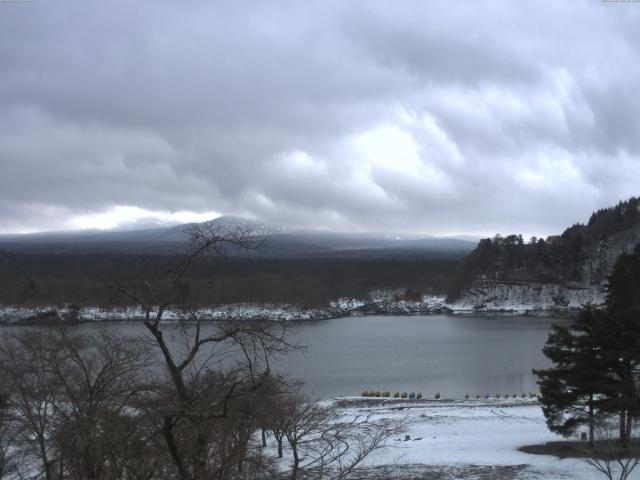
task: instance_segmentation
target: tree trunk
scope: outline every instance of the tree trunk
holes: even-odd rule
[[[172,416],[165,416],[162,431],[173,462],[177,469],[181,480],[190,480],[185,468],[173,434]]]
[[[48,480],[52,480],[51,469],[51,465],[48,459],[46,449],[44,438],[40,437],[38,440],[39,447],[41,459],[44,467],[45,479]]]
[[[276,437],[278,446],[277,449],[278,454],[278,458],[282,458],[283,456],[283,438],[281,437]]]
[[[296,445],[295,442],[291,445],[294,459],[291,480],[297,480],[298,476],[299,464],[300,462]]]
[[[622,407],[619,414],[619,441],[623,443],[626,441],[626,410]]]
[[[182,377],[181,372],[178,368],[168,347],[163,337],[163,332],[153,325],[145,323],[145,326],[156,339],[156,342],[160,348],[165,360],[165,366],[166,366],[176,390],[179,399],[183,404],[187,402],[188,399],[187,390]]]
[[[266,434],[266,428],[264,427],[261,428],[262,442],[262,447],[267,447]]]
[[[93,457],[88,446],[83,448],[83,457],[84,469],[86,480],[97,480],[97,474],[94,461],[93,462]]]
[[[591,394],[589,398],[589,410],[588,415],[589,437],[589,445],[592,447],[594,444],[594,405],[593,394]]]
[[[207,443],[206,434],[192,420],[191,424],[194,429],[198,428],[194,449],[194,463],[197,471],[192,476],[193,480],[206,479],[208,475],[207,474],[208,467],[207,460]]]

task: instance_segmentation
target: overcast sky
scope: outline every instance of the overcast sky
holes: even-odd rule
[[[79,228],[107,228],[209,219],[221,214],[237,214],[281,226],[425,233],[500,233],[551,234],[587,217],[591,211],[640,193],[640,2],[561,1],[537,0],[529,2],[339,1],[68,1],[0,1],[0,233]]]

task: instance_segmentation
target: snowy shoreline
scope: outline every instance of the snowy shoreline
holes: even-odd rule
[[[523,446],[563,440],[563,438],[549,431],[537,399],[525,398],[467,400],[453,399],[427,400],[374,399],[361,397],[338,397],[330,401],[343,419],[368,418],[375,423],[402,422],[407,424],[406,432],[398,438],[392,438],[386,448],[367,460],[367,466],[372,472],[383,470],[387,478],[434,478],[449,480],[464,478],[513,480],[517,479],[540,480],[544,479],[589,480],[602,478],[600,474],[582,460],[524,453],[518,449]],[[631,479],[640,479],[639,471],[632,474]],[[387,467],[379,467],[385,464],[392,464]],[[410,436],[405,442],[405,434]]]
[[[512,302],[506,297],[499,302],[495,300],[491,303],[479,301],[476,297],[471,302],[467,296],[454,303],[448,303],[444,295],[424,295],[418,300],[408,300],[403,298],[405,290],[391,289],[370,291],[367,300],[352,298],[333,299],[327,307],[309,307],[286,304],[261,304],[243,303],[201,308],[198,312],[201,319],[206,321],[227,320],[304,321],[322,320],[345,317],[352,315],[412,315],[451,314],[455,315],[502,314],[543,317],[560,317],[569,315],[579,309],[579,304],[573,303],[547,305],[529,301]],[[140,308],[103,308],[95,306],[81,307],[66,304],[37,307],[0,306],[0,325],[76,323],[93,322],[115,322],[141,320],[144,315]],[[180,319],[179,313],[168,310],[163,318],[169,321]]]
[[[445,306],[436,308],[417,308],[403,303],[382,307],[376,304],[372,308],[362,307],[350,309],[334,308],[310,308],[286,305],[273,305],[237,304],[201,309],[198,313],[202,321],[234,320],[239,321],[319,321],[358,315],[368,316],[373,315],[433,315],[437,314],[456,315],[511,315],[555,318],[567,316],[578,310],[572,309],[527,310],[515,309],[486,309],[478,310],[449,308]],[[76,310],[66,305],[31,308],[8,306],[0,307],[0,325],[43,325],[103,322],[113,323],[142,320],[144,316],[141,310],[133,308],[112,309],[96,307],[86,307]],[[174,312],[166,311],[163,321],[176,321],[181,317]]]
[[[452,314],[456,315],[501,314],[552,318],[569,316],[580,310],[585,303],[600,304],[604,301],[603,287],[578,285],[528,284],[513,282],[480,281],[473,284],[462,293],[459,299],[452,303],[448,303],[445,295],[437,294],[416,296],[415,292],[411,295],[409,289],[378,289],[369,291],[366,299],[350,298],[333,299],[326,307],[309,307],[290,304],[270,304],[240,303],[200,308],[198,314],[203,321],[226,320],[306,321],[332,319],[355,315],[405,315]],[[139,320],[143,318],[143,312],[138,308],[104,308],[92,306],[78,308],[71,305],[53,305],[38,307],[0,306],[0,324],[45,324],[104,321],[109,322]],[[163,319],[174,320],[180,318],[179,313],[167,311]]]

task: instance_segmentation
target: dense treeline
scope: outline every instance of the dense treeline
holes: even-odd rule
[[[462,289],[475,279],[481,277],[492,280],[507,281],[563,283],[581,280],[581,269],[583,249],[580,243],[557,240],[553,243],[540,239],[532,238],[526,243],[521,235],[511,235],[504,237],[497,235],[492,238],[482,239],[475,250],[461,262],[453,275],[448,294],[451,299],[455,299]]]
[[[447,292],[450,300],[455,299],[464,288],[480,276],[494,280],[552,283],[581,282],[585,255],[592,246],[617,234],[640,226],[640,199],[632,198],[614,207],[600,210],[592,214],[586,225],[575,224],[558,236],[550,239],[535,238],[525,239],[520,235],[497,236],[481,240],[475,250],[467,255],[455,251],[412,254],[402,251],[395,256],[290,258],[275,258],[255,255],[219,258],[199,258],[185,283],[191,291],[197,292],[203,306],[243,302],[292,303],[313,307],[326,305],[331,298],[346,297],[365,298],[369,290],[376,288],[407,288],[417,292]],[[36,306],[66,303],[108,306],[113,302],[112,293],[107,286],[169,271],[182,257],[176,254],[100,253],[18,253],[0,250],[0,304]]]
[[[363,298],[369,289],[383,287],[404,287],[419,291],[445,291],[453,267],[460,257],[448,255],[429,259],[422,258],[376,259],[280,259],[258,258],[198,258],[185,282],[191,290],[198,293],[200,303],[210,305],[241,302],[293,303],[309,306],[325,306],[330,299],[344,296]],[[0,251],[0,303],[7,305],[46,305],[69,303],[80,305],[111,305],[114,301],[112,292],[108,287],[117,283],[168,273],[181,257],[172,255],[78,254],[31,254]],[[127,303],[127,299],[120,299],[119,303]]]
[[[640,197],[633,197],[627,200],[619,202],[617,206],[598,210],[591,215],[587,225],[575,225],[569,228],[563,233],[563,237],[570,239],[580,236],[587,242],[596,241],[609,235],[613,234],[640,224]]]
[[[482,239],[475,250],[460,263],[452,277],[448,293],[450,299],[456,298],[462,289],[475,279],[482,276],[492,280],[509,281],[566,283],[582,281],[582,267],[587,250],[593,245],[606,240],[617,233],[640,226],[640,198],[631,198],[613,207],[599,210],[592,214],[587,224],[576,224],[566,229],[561,235],[545,239],[533,237],[529,239],[523,239],[522,235],[495,236],[491,238]]]

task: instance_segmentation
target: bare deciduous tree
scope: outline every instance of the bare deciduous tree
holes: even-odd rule
[[[9,393],[4,390],[8,387],[3,383],[0,387],[0,479],[5,477],[13,467],[11,460],[11,447],[10,443],[11,439],[9,411]]]
[[[45,339],[36,331],[27,331],[22,334],[4,340],[0,346],[0,380],[10,394],[7,398],[7,411],[10,418],[12,442],[20,464],[20,470],[24,472],[34,472],[43,479],[52,480],[52,468],[59,459],[59,452],[55,444],[54,436],[57,426],[56,407],[59,401],[59,386],[56,381],[50,374],[43,358],[40,353],[44,348]]]
[[[640,462],[640,445],[636,442],[621,442],[617,436],[616,428],[611,426],[606,420],[602,420],[595,428],[595,442],[591,445],[583,447],[581,453],[584,461],[591,466],[609,480],[627,480],[633,471]]]
[[[292,450],[293,460],[290,480],[295,480],[299,478],[337,480],[348,478],[372,453],[386,447],[390,437],[403,431],[405,427],[403,422],[391,424],[374,424],[366,418],[355,417],[347,421],[340,419],[335,409],[329,405],[323,405],[313,401],[298,388],[285,401],[285,418],[283,426],[287,440]]]
[[[94,479],[122,478],[116,466],[126,464],[133,458],[126,451],[118,450],[124,425],[134,425],[140,417],[132,408],[134,398],[144,387],[142,381],[148,365],[148,354],[136,339],[116,336],[100,332],[85,333],[69,332],[63,329],[44,328],[20,333],[5,340],[0,349],[0,370],[3,376],[3,385],[8,388],[7,407],[13,448],[19,453],[22,476],[51,479],[70,478]],[[121,454],[115,458],[114,451]]]
[[[222,229],[212,224],[198,224],[188,231],[191,241],[190,251],[173,274],[164,278],[149,278],[136,287],[119,284],[117,291],[132,300],[144,314],[143,323],[161,353],[169,380],[169,387],[162,392],[166,399],[160,424],[170,458],[180,479],[187,480],[210,478],[225,478],[230,462],[242,469],[238,456],[246,452],[247,434],[237,441],[233,450],[220,440],[219,435],[230,420],[233,403],[256,394],[270,378],[269,359],[296,347],[288,341],[285,325],[266,322],[216,322],[204,326],[197,302],[184,280],[197,258],[210,254],[224,255],[231,249],[255,249],[262,241],[247,228]],[[170,328],[177,328],[182,348],[175,348],[166,336]],[[175,326],[167,326],[163,321],[167,315],[176,321]],[[247,432],[247,424],[242,429]]]
[[[64,399],[55,404],[60,423],[56,436],[57,445],[65,464],[74,472],[80,472],[84,478],[93,479],[116,476],[111,467],[116,464],[109,461],[112,452],[121,440],[118,435],[122,422],[127,422],[133,398],[147,388],[143,381],[143,375],[147,370],[150,360],[149,352],[138,339],[118,336],[100,330],[90,335],[85,335],[59,330],[47,332],[41,352],[45,359],[44,363],[59,386],[59,398]]]
[[[292,450],[293,460],[291,479],[294,480],[298,478],[300,467],[301,456],[304,452],[312,450],[311,443],[317,441],[317,437],[321,436],[331,414],[330,410],[322,407],[315,402],[312,401],[297,388],[295,392],[285,401],[285,415],[286,421],[284,427],[284,434]]]

